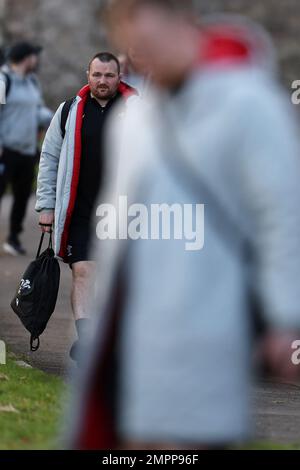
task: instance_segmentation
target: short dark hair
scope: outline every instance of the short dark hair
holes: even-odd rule
[[[12,63],[18,64],[31,55],[38,55],[42,52],[42,47],[38,45],[33,44],[26,41],[16,43],[9,49],[8,54],[8,60]]]
[[[93,57],[89,63],[88,68],[89,71],[91,66],[91,65],[94,60],[97,59],[104,63],[108,63],[112,61],[113,61],[117,64],[118,74],[120,74],[121,69],[119,60],[118,59],[115,55],[109,52],[102,52],[98,53]]]

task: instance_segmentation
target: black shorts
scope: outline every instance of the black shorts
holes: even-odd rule
[[[67,248],[67,252],[66,261],[72,268],[72,264],[83,261],[92,261],[89,251],[89,247],[90,243],[91,235],[89,224],[83,224],[77,225],[71,224],[68,241]]]

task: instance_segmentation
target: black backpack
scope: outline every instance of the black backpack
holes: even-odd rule
[[[6,84],[5,82],[6,88],[5,87],[6,96],[6,100],[8,96],[11,88],[11,79],[8,73],[7,73],[3,71],[1,71],[2,75],[4,76],[5,80]]]
[[[60,124],[61,128],[61,133],[64,140],[66,130],[66,128],[65,130],[66,124],[70,110],[71,107],[76,98],[77,97],[73,97],[65,102],[62,109],[61,116],[61,120]]]
[[[48,248],[41,254],[40,253],[45,234],[43,232],[40,242],[36,258],[27,268],[21,280],[16,293],[11,303],[12,308],[31,335],[30,342],[31,351],[36,351],[39,347],[40,343],[39,336],[43,333],[52,314],[55,308],[59,288],[60,276],[60,268],[58,260],[54,257],[54,252],[52,248],[52,233],[50,233],[49,244]],[[36,340],[36,345],[33,344]]]

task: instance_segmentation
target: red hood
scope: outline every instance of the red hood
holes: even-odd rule
[[[248,44],[241,38],[236,37],[233,31],[223,28],[212,28],[204,32],[201,37],[201,60],[208,64],[224,61],[233,63],[250,62],[251,52]]]
[[[201,38],[201,56],[200,61],[202,65],[224,67],[251,65],[273,75],[278,73],[277,62],[277,55],[271,38],[267,31],[259,25],[246,18],[236,15],[220,14],[202,17]]]
[[[122,95],[125,99],[129,98],[129,97],[134,95],[138,95],[138,92],[132,87],[126,83],[121,81],[119,85],[118,90]],[[90,92],[90,88],[89,85],[85,85],[78,93],[78,96],[82,98],[83,98]]]

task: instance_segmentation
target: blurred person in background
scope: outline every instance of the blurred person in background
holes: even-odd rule
[[[291,362],[292,344],[300,336],[300,186],[300,158],[296,121],[288,99],[279,86],[273,61],[274,55],[268,37],[256,25],[223,17],[195,26],[192,2],[177,0],[117,0],[109,3],[108,22],[114,44],[125,49],[137,47],[146,59],[156,88],[146,102],[131,110],[124,125],[122,146],[108,146],[112,163],[107,185],[100,199],[115,206],[122,195],[128,196],[128,204],[205,204],[205,242],[202,251],[185,251],[184,240],[108,240],[97,244],[97,299],[93,308],[95,316],[94,342],[86,356],[86,371],[79,379],[81,386],[76,388],[74,405],[78,411],[78,418],[72,425],[72,446],[81,449],[110,449],[116,446],[126,449],[196,449],[228,446],[251,437],[251,401],[253,338],[253,315],[249,300],[250,290],[254,292],[259,304],[265,328],[256,344],[260,359],[273,375],[288,379],[299,378],[299,369]],[[120,131],[116,117],[111,128],[112,141]]]
[[[135,95],[135,90],[120,80],[120,65],[117,58],[109,52],[100,52],[90,61],[87,73],[88,84],[81,89],[75,97],[61,104],[55,114],[44,140],[41,156],[38,176],[36,210],[40,213],[39,222],[42,231],[49,232],[55,224],[55,254],[72,268],[72,284],[71,303],[79,340],[74,342],[70,352],[71,359],[77,360],[77,352],[81,338],[89,327],[87,306],[94,273],[94,263],[89,251],[90,234],[94,232],[93,217],[93,209],[98,192],[102,182],[104,162],[103,147],[106,122],[113,108],[118,104],[124,108],[129,97]]]
[[[140,97],[145,97],[150,89],[151,77],[150,71],[148,70],[147,63],[142,54],[139,54],[137,47],[133,48],[131,47],[126,54],[119,54],[119,56],[123,65],[122,69],[122,73],[125,81],[132,86],[138,91]]]
[[[124,53],[122,53],[117,56],[120,66],[120,71],[123,80],[127,81],[127,77],[129,76],[130,70],[129,72],[130,67],[128,55]]]
[[[5,84],[6,91],[3,104],[0,105],[0,203],[8,184],[10,182],[13,196],[13,204],[11,210],[9,232],[8,237],[2,248],[7,253],[15,256],[25,254],[25,250],[22,245],[19,236],[23,229],[23,222],[25,217],[28,201],[32,190],[38,145],[38,133],[40,129],[47,129],[53,116],[52,112],[44,106],[41,90],[36,74],[39,58],[42,48],[27,42],[20,42],[12,46],[8,55],[8,64],[1,67],[0,78]]]

